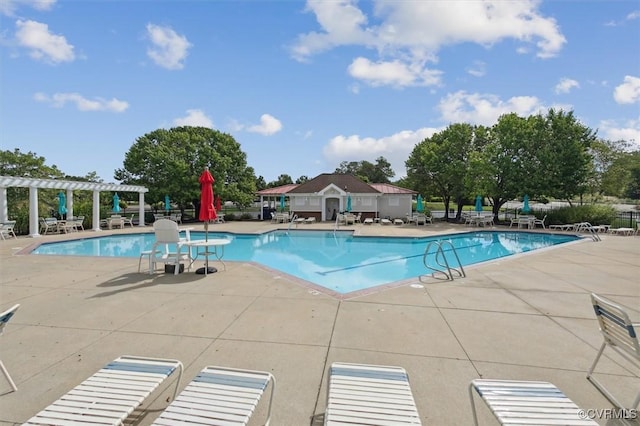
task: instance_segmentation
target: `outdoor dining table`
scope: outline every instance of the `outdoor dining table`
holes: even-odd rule
[[[290,219],[290,217],[288,213],[276,213],[275,216],[276,221],[279,223],[285,223],[289,221]]]
[[[536,217],[534,216],[520,216],[517,220],[517,222],[518,228],[525,227],[529,229],[533,229],[535,227],[534,224]]]
[[[118,227],[121,229],[125,228],[124,227],[124,218],[120,216],[116,217],[111,217],[106,219],[107,223],[108,229],[113,229],[114,227]]]
[[[231,239],[219,238],[213,238],[215,239],[201,240],[195,240],[185,241],[184,245],[188,246],[190,251],[192,247],[195,248],[195,256],[190,256],[191,259],[190,268],[200,255],[205,256],[205,262],[208,266],[209,255],[213,255],[223,266],[223,269],[226,270],[226,266],[223,260],[225,246],[231,243]],[[207,267],[204,268],[205,275],[207,275]]]

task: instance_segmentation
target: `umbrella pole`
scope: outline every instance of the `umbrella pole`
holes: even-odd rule
[[[209,267],[208,259],[209,251],[208,253],[208,248],[209,247],[205,246],[205,266],[196,270],[197,275],[198,274],[202,274],[206,275],[211,274],[217,272],[217,268],[213,267]],[[208,232],[209,222],[208,220],[204,222],[205,230],[205,241],[208,241]]]

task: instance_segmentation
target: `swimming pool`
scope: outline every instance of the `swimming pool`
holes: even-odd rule
[[[342,294],[409,279],[432,273],[423,263],[423,255],[428,244],[433,241],[446,241],[445,249],[453,245],[464,267],[478,263],[578,240],[577,236],[539,233],[483,231],[425,237],[386,237],[354,236],[351,231],[278,231],[258,234],[209,233],[209,238],[226,238],[233,241],[225,247],[224,260],[255,262],[336,292]],[[155,238],[154,233],[117,235],[43,244],[34,250],[31,254],[44,255],[98,256],[111,257],[139,257],[141,251],[150,250]],[[191,239],[204,239],[204,233],[191,231]]]

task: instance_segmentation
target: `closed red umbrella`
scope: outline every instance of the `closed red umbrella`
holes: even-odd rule
[[[220,196],[216,196],[218,197],[215,197],[215,208],[216,212],[222,211],[221,210],[221,200]]]
[[[215,181],[207,167],[200,176],[199,181],[201,189],[200,203],[199,220],[205,222],[205,230],[208,230],[208,222],[217,218],[216,209],[215,211],[214,205],[213,184]]]
[[[206,167],[202,174],[200,175],[199,180],[201,190],[200,203],[199,220],[205,222],[205,240],[208,241],[208,226],[210,221],[218,218],[214,206],[213,182],[215,182],[213,177]],[[216,268],[209,268],[208,263],[208,252],[205,256],[206,262],[205,267],[196,270],[196,273],[206,274],[216,272]]]

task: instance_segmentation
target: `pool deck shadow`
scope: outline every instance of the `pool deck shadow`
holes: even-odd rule
[[[338,299],[283,274],[245,262],[228,262],[225,270],[206,276],[188,272],[179,275],[138,273],[138,259],[24,255],[25,249],[42,242],[108,234],[86,231],[78,234],[0,241],[0,311],[20,302],[21,306],[0,337],[0,357],[19,388],[14,393],[0,376],[0,425],[21,424],[119,355],[128,354],[180,359],[186,367],[181,388],[207,364],[271,371],[277,379],[271,425],[322,425],[326,401],[327,368],[335,361],[403,366],[408,371],[414,396],[424,425],[456,425],[472,423],[467,387],[470,380],[478,377],[551,381],[583,409],[611,409],[611,405],[585,377],[602,341],[589,299],[590,292],[597,292],[626,306],[633,321],[640,322],[640,236],[602,235],[602,242],[585,241],[466,268],[467,277],[453,281],[413,279],[393,288]],[[600,378],[628,404],[640,389],[640,372],[624,360],[610,354],[600,362]],[[425,227],[364,225],[341,227],[363,235],[415,236],[470,231],[461,225],[439,223]],[[166,405],[172,391],[170,381],[128,420],[130,424],[150,425]],[[288,227],[264,222],[231,222],[214,226],[214,231],[259,232]],[[479,404],[480,424],[496,424],[488,410]],[[265,418],[266,399],[254,414],[254,425]],[[298,229],[333,229],[333,224],[298,225]],[[601,425],[640,424],[600,418],[595,420]],[[113,232],[151,232],[150,226]]]

